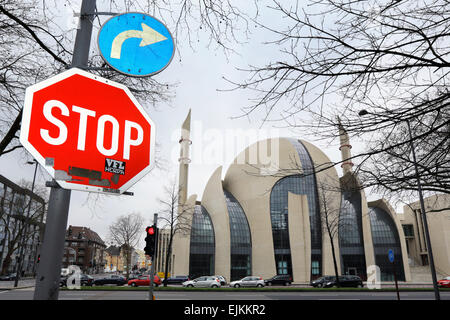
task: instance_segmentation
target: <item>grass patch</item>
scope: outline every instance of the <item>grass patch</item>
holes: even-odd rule
[[[367,288],[325,288],[291,287],[274,287],[252,288],[232,288],[228,287],[214,288],[196,288],[174,287],[161,287],[154,287],[154,291],[190,291],[199,292],[203,291],[240,292],[395,292],[396,288],[369,289]],[[82,286],[81,289],[69,289],[65,287],[59,289],[66,291],[74,290],[85,291],[149,291],[149,287],[109,286],[96,286],[92,287],[86,286]],[[421,291],[424,292],[433,291],[433,288],[399,288],[399,292],[417,292]],[[450,288],[440,288],[440,292],[450,292]]]

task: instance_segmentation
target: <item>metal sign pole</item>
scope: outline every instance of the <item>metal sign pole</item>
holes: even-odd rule
[[[51,188],[47,216],[44,239],[41,250],[41,261],[39,264],[36,280],[36,284],[34,294],[34,300],[57,300],[59,292],[59,284],[61,272],[61,268],[65,239],[65,233],[67,224],[70,199],[70,190],[66,190],[55,186]]]
[[[149,300],[154,300],[153,290],[154,284],[154,274],[155,270],[156,254],[156,250],[155,250],[152,258],[152,262],[150,274],[149,296]],[[157,231],[157,224],[158,214],[154,214],[154,218],[153,223]],[[158,239],[156,237],[155,242],[155,248],[156,248]],[[156,230],[156,235],[157,237],[158,233]]]
[[[428,250],[428,254],[433,285],[434,290],[435,300],[440,300],[440,296],[439,289],[437,285],[437,280],[436,271],[431,243],[427,219],[422,190],[415,151],[413,143],[413,139],[409,120],[406,120],[408,128],[409,135],[410,141],[410,146],[412,154],[415,171],[420,202],[421,213],[424,227],[426,246]]]
[[[393,273],[394,277],[395,285],[397,296],[397,300],[400,300],[400,296],[399,291],[397,278],[396,269],[396,262],[395,262],[391,265],[393,265]]]
[[[58,300],[60,275],[65,242],[65,234],[67,225],[69,208],[71,194],[71,190],[63,189],[53,180],[49,185],[51,189],[47,215],[44,239],[41,250],[41,261],[38,268],[34,296],[34,300]],[[96,6],[96,0],[82,0],[80,16],[80,27],[77,31],[72,62],[72,67],[77,67],[82,68],[87,66],[92,30],[92,23]]]

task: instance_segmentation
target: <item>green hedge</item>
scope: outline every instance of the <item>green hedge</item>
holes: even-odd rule
[[[294,287],[274,287],[252,288],[232,288],[228,287],[214,288],[198,288],[172,287],[161,287],[154,287],[154,291],[211,291],[234,292],[312,292],[346,292],[344,291],[353,292],[395,292],[396,288],[369,289],[367,288],[316,288]],[[75,289],[61,288],[61,290],[70,290],[93,291],[149,291],[149,286],[141,287],[115,286],[97,286],[91,287],[82,286],[81,289]],[[399,291],[402,292],[433,291],[433,288],[399,288]],[[441,288],[440,291],[450,291],[450,288]]]

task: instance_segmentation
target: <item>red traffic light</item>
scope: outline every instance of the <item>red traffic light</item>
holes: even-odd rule
[[[150,226],[152,227],[148,227],[147,226],[146,231],[149,235],[153,235],[155,234],[155,230],[154,226]]]
[[[147,235],[145,239],[146,243],[146,245],[144,249],[145,254],[153,258],[155,257],[155,254],[157,246],[157,242],[158,230],[155,224],[151,226],[147,227],[146,230]]]

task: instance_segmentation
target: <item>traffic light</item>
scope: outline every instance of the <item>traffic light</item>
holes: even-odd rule
[[[146,228],[146,237],[145,239],[146,243],[146,247],[144,248],[145,254],[153,258],[156,256],[157,244],[158,228],[154,225],[153,225]]]

